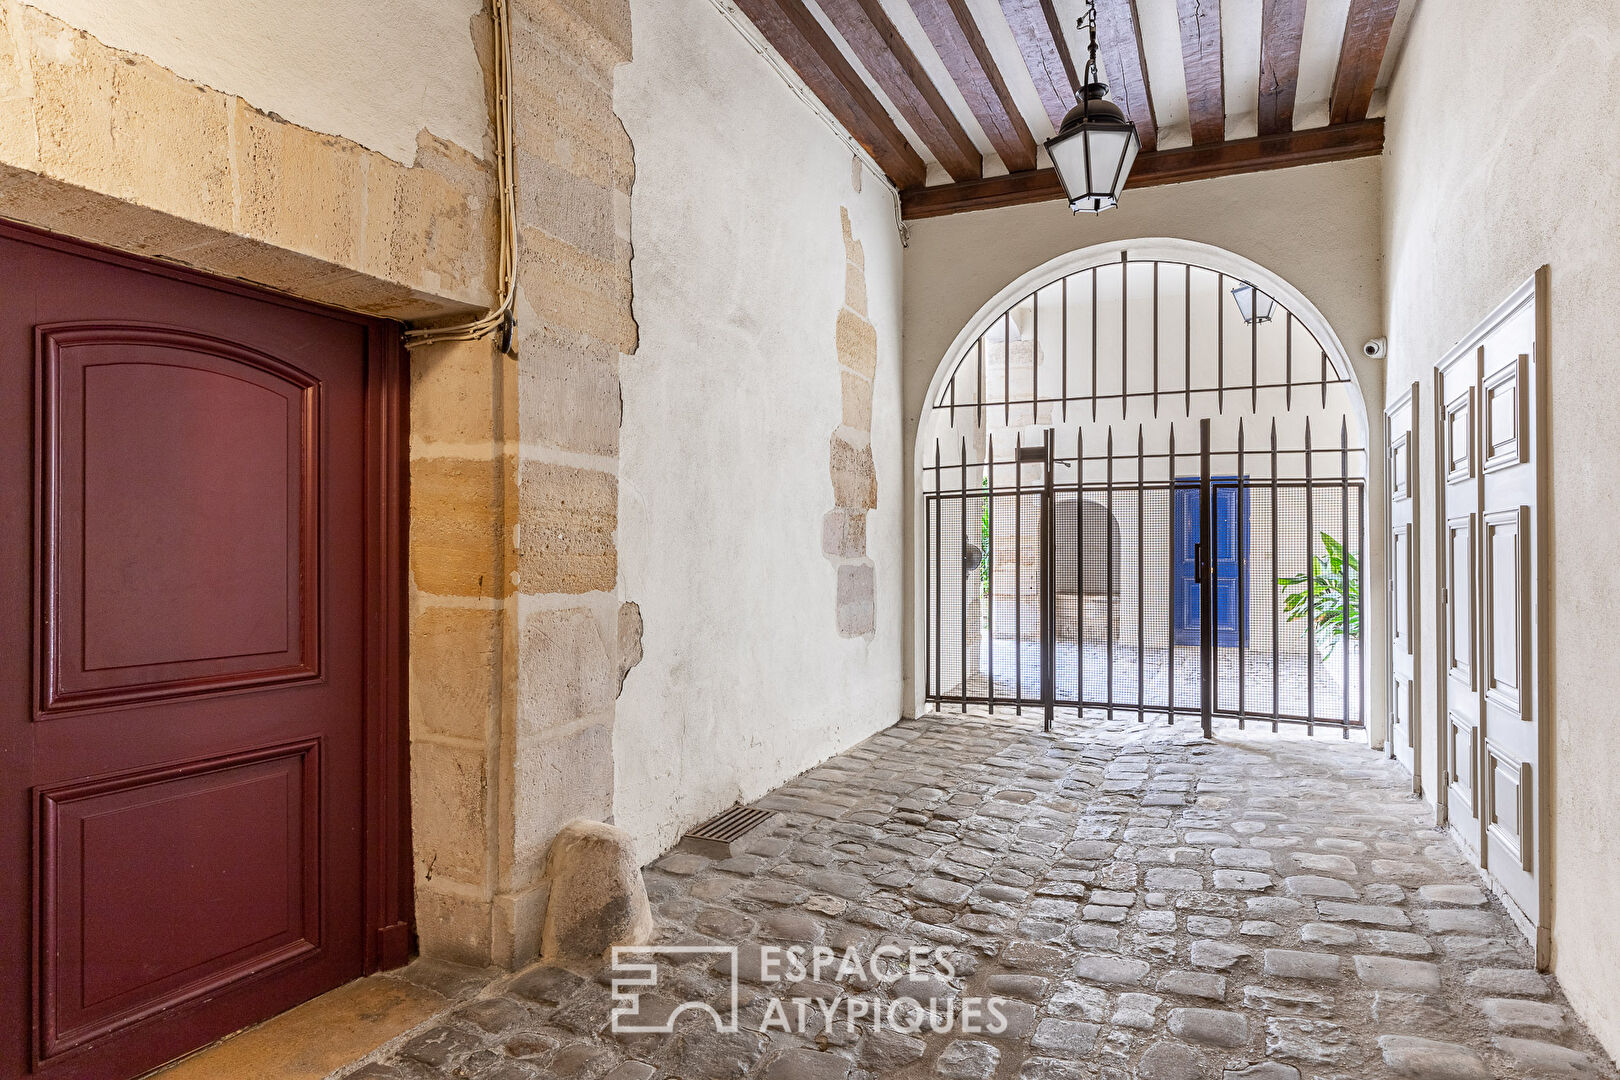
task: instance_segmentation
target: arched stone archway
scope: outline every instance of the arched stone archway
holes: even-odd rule
[[[1140,717],[1219,714],[1267,723],[1369,727],[1367,655],[1361,647],[1368,551],[1368,416],[1355,372],[1339,339],[1309,300],[1274,274],[1230,252],[1181,241],[1147,240],[1078,250],[1035,269],[1003,289],[965,326],[935,372],[919,424],[916,452],[918,704],[1052,712],[1054,707],[1123,709]],[[1105,589],[1084,584],[1096,538],[1075,500],[1102,501],[1108,547]],[[983,548],[982,567],[957,584],[945,570],[957,542]]]

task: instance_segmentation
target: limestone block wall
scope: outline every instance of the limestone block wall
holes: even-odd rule
[[[576,817],[610,822],[614,808],[614,718],[622,668],[636,650],[634,608],[621,609],[618,544],[621,357],[637,349],[637,327],[631,312],[630,193],[635,171],[630,140],[614,112],[615,73],[632,57],[630,0],[515,0],[513,15],[520,237],[515,452],[517,517],[512,533],[515,561],[509,583],[514,600],[518,665],[514,710],[499,749],[498,855],[492,947],[495,961],[514,965],[536,955],[548,888],[543,876],[547,851],[559,827]]]

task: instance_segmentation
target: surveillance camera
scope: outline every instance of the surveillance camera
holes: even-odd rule
[[[1374,359],[1381,359],[1385,357],[1387,352],[1387,338],[1380,337],[1367,341],[1363,347],[1364,356]]]

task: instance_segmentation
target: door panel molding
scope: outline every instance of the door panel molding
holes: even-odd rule
[[[35,868],[39,897],[34,947],[39,1023],[39,1060],[43,1062],[152,1017],[314,953],[321,949],[320,894],[321,771],[319,738],[43,789],[37,793]],[[217,903],[222,892],[232,899],[235,944],[175,934],[134,955],[96,948],[123,921],[162,913],[176,930],[203,925],[204,919],[186,917],[186,907]],[[259,842],[249,847],[212,849],[216,859],[198,859],[193,835],[228,822],[233,832],[245,824],[257,829]],[[190,885],[156,894],[139,887],[150,879],[154,859],[167,863],[165,883]],[[280,849],[281,865],[266,857]]]
[[[38,452],[36,463],[39,569],[36,655],[40,720],[65,710],[254,688],[320,677],[320,541],[320,381],[289,363],[222,339],[159,324],[90,321],[37,326]],[[199,546],[177,525],[198,495],[168,482],[162,464],[208,459],[221,488],[232,486],[241,542],[222,559],[217,545]],[[285,429],[286,459],[271,462],[232,456],[252,442],[238,433],[254,424]],[[131,413],[137,404],[165,396],[209,419],[227,415],[229,423],[184,432],[171,416]],[[244,591],[274,598],[287,613],[282,625],[243,624],[236,616]],[[162,559],[142,558],[141,546]]]

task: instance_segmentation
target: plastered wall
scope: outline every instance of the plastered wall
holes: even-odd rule
[[[1129,191],[1117,209],[1101,215],[1074,215],[1059,201],[914,221],[904,263],[904,386],[907,501],[916,500],[913,449],[928,387],[957,334],[997,293],[1024,274],[1061,255],[1089,246],[1139,238],[1170,238],[1208,244],[1254,261],[1297,289],[1318,308],[1349,353],[1367,408],[1370,440],[1382,446],[1383,365],[1360,355],[1361,343],[1382,333],[1380,254],[1381,171],[1378,159],[1363,159]],[[922,629],[914,611],[919,535],[913,527],[907,536],[907,587],[906,704],[917,709],[923,657],[915,646]],[[1386,622],[1381,590],[1372,588],[1368,597],[1366,641],[1381,642]],[[1381,535],[1383,499],[1381,470],[1373,469],[1369,485],[1370,536]],[[1381,679],[1369,682],[1368,715],[1376,720],[1386,713]],[[1383,580],[1382,552],[1370,549],[1365,573],[1370,584]]]
[[[1553,969],[1576,1008],[1612,1054],[1620,1048],[1620,937],[1614,933],[1613,898],[1620,893],[1620,801],[1614,797],[1614,778],[1620,771],[1615,659],[1620,643],[1620,501],[1611,475],[1620,450],[1620,430],[1612,404],[1620,393],[1620,324],[1615,317],[1620,277],[1620,173],[1620,130],[1611,113],[1620,88],[1620,8],[1607,0],[1570,0],[1557,5],[1556,19],[1536,6],[1425,0],[1417,10],[1392,84],[1384,172],[1384,276],[1389,308],[1389,399],[1421,382],[1420,493],[1427,500],[1434,490],[1432,365],[1543,263],[1550,267],[1549,399],[1553,618],[1551,650],[1553,846]],[[1434,543],[1424,539],[1420,631],[1424,642],[1436,641]],[[1425,791],[1437,791],[1436,719],[1424,715]],[[1433,670],[1423,673],[1423,701],[1433,702]]]
[[[624,392],[618,534],[621,592],[641,610],[644,657],[626,678],[614,727],[616,822],[633,833],[646,860],[676,841],[682,830],[739,800],[747,800],[898,719],[901,617],[900,252],[892,193],[868,173],[855,191],[851,154],[707,0],[638,0],[633,5],[634,61],[616,77],[615,105],[635,147],[636,179],[631,202],[634,301],[640,346],[620,367]],[[828,442],[838,428],[859,442],[859,425],[844,413],[838,316],[858,282],[848,268],[858,257],[864,267],[864,305],[876,351],[869,436],[877,484],[876,508],[866,514],[865,553],[876,575],[873,632],[841,637],[837,598],[839,566],[823,555],[823,519],[836,504]],[[843,207],[857,251],[845,245]]]

